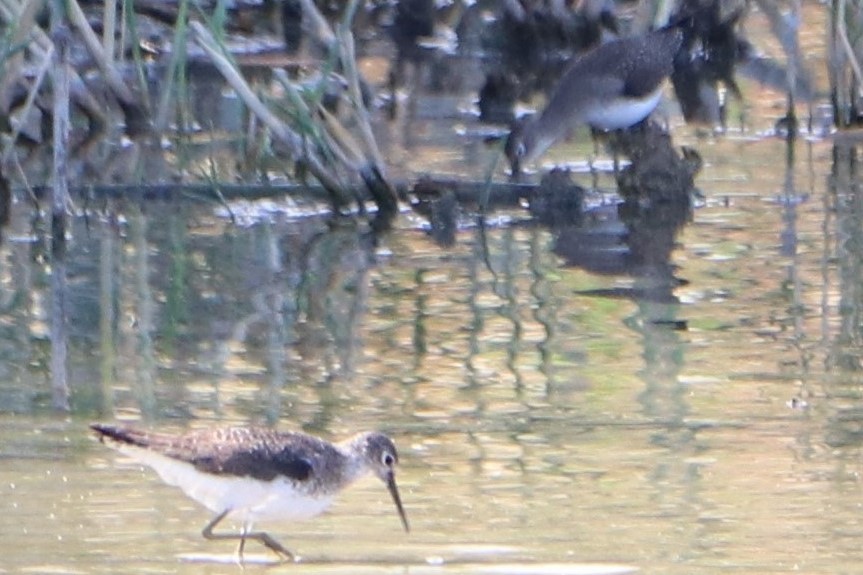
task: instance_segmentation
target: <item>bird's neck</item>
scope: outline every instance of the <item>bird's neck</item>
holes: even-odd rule
[[[558,118],[552,118],[553,114],[544,113],[530,122],[526,128],[524,137],[526,142],[529,142],[528,150],[528,154],[523,160],[526,164],[534,161],[540,156],[556,141],[566,136],[570,130],[569,126],[565,123],[561,122]],[[576,124],[579,122],[570,122]]]
[[[344,457],[342,464],[343,465],[342,482],[345,485],[352,483],[367,473],[369,469],[365,459],[364,447],[366,443],[366,434],[359,434],[335,445]]]

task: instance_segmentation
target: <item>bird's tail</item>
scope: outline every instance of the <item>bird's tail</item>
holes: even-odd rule
[[[146,448],[151,446],[153,442],[153,435],[146,432],[126,427],[95,423],[88,426],[95,432],[98,439],[102,442],[112,442]]]

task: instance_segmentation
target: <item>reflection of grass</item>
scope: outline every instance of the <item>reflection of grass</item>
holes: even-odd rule
[[[578,315],[578,322],[587,334],[605,334],[618,329],[621,322],[631,311],[632,303],[612,298],[600,298],[585,298],[582,310]]]

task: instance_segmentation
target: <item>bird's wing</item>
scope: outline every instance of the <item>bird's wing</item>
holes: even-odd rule
[[[625,80],[623,91],[624,96],[634,98],[641,98],[653,92],[662,84],[663,80],[673,72],[675,55],[679,52],[682,41],[682,31],[673,27],[658,30],[640,38],[633,38],[629,44],[629,50],[618,60],[617,65]]]
[[[320,440],[306,435],[263,428],[241,428],[237,427],[193,433],[180,437],[163,451],[166,455],[191,463],[198,470],[219,475],[247,476],[268,481],[282,475],[294,481],[307,481],[314,473],[314,464],[320,451],[326,447]]]
[[[656,66],[634,66],[629,69],[621,88],[621,93],[624,97],[631,98],[642,98],[655,91],[661,85],[664,78],[670,74],[671,68],[670,63],[668,67]]]
[[[574,129],[584,121],[583,114],[596,101],[603,102],[622,95],[625,87],[624,79],[613,74],[597,75],[590,79],[590,89],[575,86],[585,80],[577,74],[566,74],[549,101],[543,114],[543,122],[547,125],[545,129],[549,131],[557,131],[562,135]]]
[[[132,428],[94,424],[90,427],[108,444],[157,470],[166,482],[178,485],[180,473],[176,471],[177,464],[191,465],[197,470],[217,475],[236,476],[246,476],[268,481],[278,476],[283,476],[295,481],[307,481],[315,476],[315,466],[322,452],[332,448],[315,438],[305,435],[259,428],[230,428],[194,431],[183,435],[173,435],[140,431]]]
[[[609,74],[607,75],[600,75],[591,80],[590,98],[602,101],[607,101],[607,100],[625,95],[626,85],[625,81],[616,75]]]
[[[283,476],[295,481],[307,481],[312,477],[314,469],[312,459],[303,453],[288,449],[279,450],[266,445],[259,445],[227,454],[214,450],[208,450],[204,452],[195,454],[190,461],[198,470],[221,475],[247,476],[267,481],[271,480],[279,476]]]

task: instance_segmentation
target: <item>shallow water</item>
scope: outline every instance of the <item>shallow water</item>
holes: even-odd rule
[[[316,572],[545,573],[603,572],[616,567],[668,573],[757,572],[853,573],[861,557],[859,320],[859,211],[852,191],[827,185],[844,178],[829,176],[830,143],[799,143],[795,190],[786,189],[787,174],[770,172],[768,159],[784,153],[782,142],[725,139],[707,146],[707,168],[698,182],[709,198],[679,235],[671,258],[683,283],[672,291],[679,302],[598,295],[590,290],[629,287],[645,280],[564,267],[550,250],[554,235],[544,228],[504,226],[487,230],[488,259],[480,245],[478,227],[464,227],[453,249],[442,253],[406,213],[398,231],[371,248],[352,229],[324,232],[313,221],[280,220],[239,228],[211,215],[212,206],[185,206],[181,216],[135,216],[124,230],[79,222],[71,255],[73,416],[64,420],[47,414],[48,385],[41,367],[44,276],[26,241],[4,244],[7,307],[5,344],[4,413],[0,419],[2,567],[9,572],[232,572],[233,544],[204,541],[199,534],[209,515],[174,489],[90,439],[85,426],[90,419],[143,419],[142,425],[171,430],[234,423],[276,424],[337,438],[361,429],[381,428],[392,434],[403,453],[399,480],[413,532],[404,534],[384,487],[371,478],[348,490],[323,517],[297,525],[267,524],[267,529],[303,558],[303,564],[275,568]],[[99,303],[113,300],[119,313],[107,333],[99,330]],[[99,279],[106,253],[113,253],[116,275]],[[166,270],[184,267],[182,286]],[[149,284],[135,281],[144,264]]]
[[[234,204],[235,224],[221,206],[199,202],[116,202],[74,220],[69,249],[69,374],[72,414],[56,415],[50,409],[49,354],[50,272],[38,226],[31,226],[29,207],[21,201],[0,253],[0,570],[12,573],[236,573],[232,543],[208,542],[199,536],[209,514],[154,476],[95,442],[86,429],[91,420],[130,420],[165,431],[252,422],[339,438],[365,428],[391,433],[401,451],[400,487],[413,532],[404,534],[384,486],[368,478],[343,494],[327,514],[299,525],[262,525],[303,559],[299,565],[263,566],[271,557],[250,543],[247,571],[337,573],[706,573],[853,573],[863,564],[861,512],[861,311],[863,206],[859,199],[856,149],[825,140],[797,141],[790,161],[784,142],[765,136],[782,97],[747,84],[755,128],[707,138],[675,123],[675,144],[697,147],[706,163],[696,182],[706,197],[677,235],[668,258],[676,284],[647,268],[609,274],[565,265],[559,254],[566,236],[528,223],[520,210],[496,212],[485,230],[465,216],[453,247],[443,250],[427,237],[424,219],[405,210],[392,233],[374,245],[362,231],[297,216],[291,203]],[[387,157],[403,156],[406,170],[427,169],[479,179],[492,154],[446,120],[419,117],[404,125],[388,125]],[[552,150],[549,161],[586,157],[593,147],[586,138]]]

